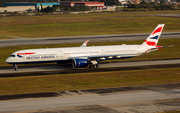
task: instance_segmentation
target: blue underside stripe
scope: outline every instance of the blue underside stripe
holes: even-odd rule
[[[25,64],[38,63],[44,63],[57,62],[69,62],[69,60],[59,60],[55,61],[40,61],[26,62],[11,62],[7,64]]]

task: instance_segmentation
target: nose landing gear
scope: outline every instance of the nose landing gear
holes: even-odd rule
[[[17,70],[18,72],[18,68],[17,64],[13,64],[16,72]]]

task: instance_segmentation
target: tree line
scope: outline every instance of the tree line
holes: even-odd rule
[[[179,9],[180,7],[180,5],[176,6],[171,4],[167,4],[163,1],[165,0],[161,0],[160,3],[152,2],[148,3],[143,1],[144,2],[140,2],[140,4],[129,4],[126,6],[128,7],[123,9],[128,11],[128,9],[134,10],[133,9],[135,10],[138,9],[136,10],[140,9],[144,9],[142,8],[149,10],[168,10]],[[176,7],[178,8],[175,8]]]
[[[113,5],[120,6],[122,4],[118,1],[120,0],[90,0],[88,1],[93,1],[104,2],[105,6],[112,6]]]

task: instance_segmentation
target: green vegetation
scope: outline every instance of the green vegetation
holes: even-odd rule
[[[147,12],[123,12],[105,13],[82,14],[78,15],[55,15],[33,16],[23,16],[5,17],[1,17],[0,20],[0,35],[11,36],[24,37],[28,38],[45,37],[52,37],[69,36],[73,36],[96,35],[117,34],[140,33],[149,33],[160,23],[165,23],[166,25],[163,31],[163,32],[180,31],[180,25],[179,18],[171,17],[161,17],[155,16],[153,15],[162,14],[180,14],[180,11],[176,10],[172,11],[156,11],[148,12],[148,15],[151,15],[150,16],[146,16],[138,17],[138,15],[147,15],[147,13]]]
[[[55,75],[37,76],[33,76],[4,78],[0,78],[0,95],[16,94],[29,93],[45,92],[54,91],[75,90],[85,89],[100,88],[118,87],[143,85],[156,84],[176,83],[180,82],[180,68],[168,68],[166,69],[158,69],[138,70],[119,71],[107,72],[83,73],[77,74],[59,74]]]
[[[165,59],[176,58],[180,58],[180,39],[160,39],[158,45],[166,46],[167,45],[175,45],[174,47],[170,47],[161,49],[157,51],[140,56],[129,59],[120,59],[116,61],[121,61],[138,60],[143,60],[160,59]],[[37,48],[46,48],[65,47],[74,47],[79,46],[82,44],[80,43],[76,43],[72,44],[60,44],[42,45],[36,45],[22,46],[10,47],[6,47],[0,48],[0,67],[5,66],[12,66],[12,65],[5,63],[6,58],[12,53],[18,50],[28,49]],[[140,40],[138,41],[129,41],[111,42],[96,42],[94,43],[90,42],[89,41],[88,46],[92,46],[92,45],[96,46],[103,45],[113,45],[130,44],[141,44],[144,42]],[[109,61],[113,61],[111,60],[106,60]]]
[[[144,1],[140,2],[140,4],[131,4],[131,3],[127,5],[127,9],[125,6],[123,10],[124,11],[147,11],[162,10],[173,10],[177,9],[178,10],[179,9],[180,11],[180,5],[176,6],[177,5],[167,4],[166,4],[164,0],[161,0],[160,3],[154,2],[152,2],[148,3]]]
[[[11,39],[13,38],[7,37],[0,36],[0,40],[5,39]]]

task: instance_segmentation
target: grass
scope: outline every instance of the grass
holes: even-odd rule
[[[13,38],[7,37],[0,36],[0,40],[7,39],[11,39]]]
[[[169,68],[165,69],[159,69],[133,70],[123,71],[103,72],[86,73],[74,74],[59,74],[55,75],[37,76],[33,76],[4,78],[0,78],[0,95],[18,94],[27,93],[47,92],[52,91],[76,90],[84,89],[103,88],[115,87],[134,86],[140,85],[159,84],[176,83],[180,82],[180,68]]]
[[[166,27],[164,28],[164,32],[176,31],[180,31],[180,25],[179,18],[169,17],[162,17],[152,16],[158,14],[180,14],[179,11],[174,10],[176,11],[152,11],[148,12],[148,15],[153,15],[151,16],[141,17],[119,17],[122,16],[130,16],[143,15],[147,15],[147,12],[125,12],[103,13],[84,14],[76,15],[56,15],[36,16],[4,17],[0,18],[0,28],[1,26],[0,34],[3,35],[21,37],[29,38],[44,37],[48,37],[71,36],[94,35],[117,34],[140,33],[144,33],[151,32],[153,28],[154,29],[157,24],[161,23],[165,23]]]
[[[175,45],[174,47],[164,48],[157,51],[140,56],[129,59],[117,60],[118,61],[141,60],[161,59],[179,58],[180,58],[180,39],[176,38],[178,39],[160,39],[158,45],[166,46],[167,45]],[[0,67],[5,66],[13,66],[8,64],[5,61],[12,53],[18,50],[37,48],[46,48],[65,47],[74,47],[79,46],[82,44],[80,43],[75,43],[73,44],[60,44],[42,45],[32,45],[24,46],[8,47],[4,47],[0,48]],[[129,44],[140,44],[144,41],[138,40],[140,41],[129,41],[111,42],[98,42],[92,43],[90,42],[89,41],[88,46],[92,46],[92,45],[96,46],[103,45],[112,45]],[[111,61],[110,59],[109,61]]]
[[[154,11],[152,12],[148,12],[149,17],[118,17],[120,16],[147,15],[147,12],[135,12],[95,13],[91,14],[71,15],[59,15],[37,16],[6,17],[0,17],[0,35],[14,36],[21,37],[34,37],[45,37],[66,36],[95,35],[135,33],[140,33],[151,32],[157,24],[161,23],[165,23],[166,27],[164,28],[164,32],[171,31],[180,31],[180,25],[179,18],[165,17],[156,17],[152,15],[159,14],[180,14],[180,11]],[[81,89],[101,88],[114,87],[131,86],[140,85],[159,84],[172,83],[176,83],[180,82],[180,68],[172,68],[170,69],[157,69],[141,70],[121,71],[94,73],[72,74],[63,74],[40,76],[18,77],[4,78],[0,78],[0,95],[43,92],[54,91],[72,90]],[[154,52],[138,57],[132,58],[131,60],[163,59],[170,58],[179,58],[180,54],[180,39],[164,39],[159,41],[159,45],[175,45],[174,47],[162,49],[156,52]],[[73,44],[63,44],[59,45],[55,44],[49,45],[38,45],[7,47],[0,48],[0,66],[11,66],[5,63],[5,59],[12,53],[18,50],[34,48],[43,48],[50,47],[48,48],[59,47],[69,47],[80,46],[80,43]],[[88,43],[89,46],[94,45],[94,46],[103,45],[116,45],[125,43],[128,44],[141,44],[142,41],[123,41],[119,42],[114,42]]]

